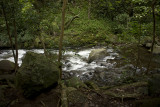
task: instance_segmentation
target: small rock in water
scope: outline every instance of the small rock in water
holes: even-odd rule
[[[91,63],[93,61],[102,59],[106,56],[107,52],[106,49],[102,48],[103,49],[95,49],[90,52],[88,59],[88,63]]]

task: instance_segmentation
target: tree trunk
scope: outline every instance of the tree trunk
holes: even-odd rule
[[[88,8],[88,19],[92,18],[91,17],[91,0],[88,0],[89,5]]]
[[[59,69],[60,67],[60,80],[62,76],[62,64],[61,66],[62,53],[63,41],[64,31],[65,17],[65,12],[67,1],[68,0],[63,0],[62,14],[62,18],[61,29],[61,33],[59,41],[59,54],[58,61],[60,64]]]
[[[10,44],[11,46],[14,59],[14,60],[16,64],[16,56],[14,52],[13,44],[12,39],[10,33],[10,28],[9,27],[7,18],[5,10],[3,3],[2,1],[2,6],[3,14],[4,16],[7,29],[7,33],[9,37]]]
[[[150,65],[152,61],[153,54],[153,50],[155,42],[155,33],[156,27],[155,14],[155,8],[156,0],[153,0],[152,3],[152,8],[153,22],[153,35],[152,42],[151,51],[151,55],[148,65],[146,74],[150,73],[149,72]]]
[[[45,56],[47,56],[48,55],[46,49],[45,44],[42,38],[42,36],[39,32],[39,38],[42,44],[42,48],[43,46]]]
[[[15,72],[17,72],[18,68],[18,47],[17,34],[17,29],[16,25],[15,12],[15,8],[13,6],[13,22],[14,30],[15,44],[16,55],[15,58]],[[14,0],[13,3],[14,5]]]
[[[68,29],[71,23],[77,18],[79,18],[79,15],[74,15],[76,16],[73,16],[71,20],[67,22],[66,21],[65,28],[66,29]]]
[[[138,52],[137,57],[138,55],[136,65],[136,69],[134,73],[134,75],[135,75],[138,68],[138,66],[140,63],[140,47],[139,49],[141,39],[140,38],[142,34],[142,30],[141,21],[140,22],[140,33],[138,38],[138,42],[137,49],[138,47]]]

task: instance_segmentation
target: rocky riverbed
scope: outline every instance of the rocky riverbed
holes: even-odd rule
[[[159,82],[160,72],[160,55],[154,55],[152,59],[151,65],[149,69],[149,75],[144,75],[147,70],[147,65],[149,61],[150,54],[144,47],[139,47],[139,50],[136,46],[129,45],[125,46],[118,46],[97,47],[81,49],[67,50],[63,52],[63,72],[62,79],[65,85],[64,91],[66,94],[70,107],[104,107],[108,106],[115,107],[118,105],[129,107],[137,106],[140,102],[142,106],[144,102],[138,100],[146,97],[153,98],[158,102],[160,99],[155,98],[160,95],[160,86]],[[14,66],[13,61],[12,54],[11,50],[2,50],[0,56],[0,82],[1,86],[0,88],[0,92],[3,96],[0,100],[0,104],[4,106],[9,105],[15,107],[25,106],[31,104],[28,106],[45,106],[58,105],[59,100],[55,99],[58,99],[61,92],[59,87],[51,88],[52,84],[48,79],[52,80],[50,76],[49,72],[45,73],[45,68],[51,72],[55,70],[51,65],[48,69],[47,66],[48,60],[54,64],[51,59],[52,55],[57,56],[59,50],[48,50],[51,56],[50,58],[45,60],[42,49],[22,50],[21,48],[19,51],[19,60],[18,60],[20,68],[19,77],[21,78],[16,81],[22,82],[20,85],[21,89],[28,93],[23,93],[24,96],[33,95],[40,95],[36,99],[31,101],[26,99],[15,89],[14,78],[15,78],[12,72],[14,72]],[[26,56],[26,53],[30,53],[31,52],[30,56]],[[135,99],[139,101],[139,103],[135,103]],[[52,89],[46,92],[47,88]],[[46,81],[49,85],[45,85]],[[54,100],[52,104],[50,100]],[[139,59],[137,58],[139,53]],[[43,63],[47,63],[44,66]],[[8,68],[8,73],[6,68]],[[41,88],[39,91],[39,86]],[[132,99],[131,101],[127,99]],[[55,100],[51,99],[54,98]],[[95,99],[98,98],[98,100]]]

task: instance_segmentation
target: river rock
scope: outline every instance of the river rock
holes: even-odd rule
[[[106,86],[104,85],[111,86],[118,85],[120,80],[120,74],[114,73],[116,72],[108,71],[103,71],[101,72],[95,72],[91,80],[91,81],[95,82],[98,86]]]
[[[155,47],[154,45],[153,54],[160,54],[160,46],[156,45]]]
[[[146,48],[151,48],[152,44],[153,43],[146,43],[145,47],[146,45]]]
[[[106,56],[107,52],[106,49],[102,48],[103,49],[95,49],[90,52],[88,59],[88,63],[91,63],[93,61],[102,59]]]
[[[50,59],[50,60],[43,55],[44,54],[39,54],[31,52],[27,52],[24,58],[23,60],[22,58],[22,65],[18,71],[16,75],[17,86],[22,89],[25,97],[27,98],[31,98],[36,96],[45,90],[56,85],[57,85],[58,79],[59,79],[59,75],[58,64],[55,63],[57,62],[52,62],[56,59]]]
[[[79,88],[82,87],[87,87],[78,77],[74,77],[65,81],[66,82],[66,86],[69,87]]]
[[[8,60],[1,60],[0,63],[0,74],[6,73],[10,73],[10,72],[14,71],[15,64],[12,62]]]

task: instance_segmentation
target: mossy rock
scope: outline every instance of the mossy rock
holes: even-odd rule
[[[25,98],[30,98],[36,96],[44,90],[45,90],[53,86],[58,83],[59,75],[58,64],[55,63],[53,58],[50,60],[43,55],[44,54],[39,54],[31,52],[27,52],[23,60],[22,61],[22,65],[18,71],[16,75],[16,79],[17,87],[21,88],[23,90]]]
[[[67,80],[66,81],[66,86],[69,87],[79,88],[82,87],[87,87],[79,78],[75,77],[72,78]]]
[[[74,91],[78,90],[77,89],[73,87],[67,87],[66,90],[67,96],[70,92]]]
[[[153,49],[153,54],[160,54],[160,46],[156,45],[155,45]]]
[[[117,98],[118,98],[122,99],[121,98],[125,99],[132,98],[130,99],[135,99],[137,98],[145,95],[148,94],[148,87],[147,89],[148,83],[146,82],[138,82],[130,84],[114,87],[109,89],[105,91],[104,90],[104,94]]]
[[[91,81],[86,81],[85,84],[90,88],[96,90],[100,90],[98,86],[98,85]]]
[[[106,56],[107,52],[106,49],[102,48],[100,49],[95,49],[90,52],[88,59],[88,63],[91,63],[93,61],[102,59]]]
[[[15,64],[12,62],[8,60],[1,60],[0,63],[0,74],[6,73],[6,72],[10,73],[10,72],[14,71],[15,67]]]

